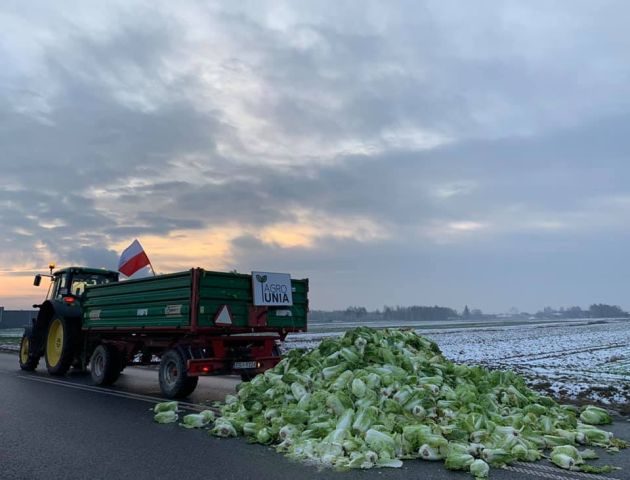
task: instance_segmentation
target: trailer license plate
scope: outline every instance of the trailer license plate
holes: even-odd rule
[[[233,367],[235,369],[251,369],[256,368],[256,361],[237,361],[239,362],[234,362]]]

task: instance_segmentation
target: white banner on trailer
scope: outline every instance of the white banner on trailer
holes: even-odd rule
[[[254,301],[254,306],[293,306],[291,280],[290,274],[266,272],[260,272],[252,271],[252,285]]]

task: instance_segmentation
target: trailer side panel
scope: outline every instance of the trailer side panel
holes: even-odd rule
[[[308,306],[308,280],[291,280],[293,305],[278,307],[254,307],[253,302],[251,275],[208,271],[197,269],[183,272],[120,282],[87,288],[83,300],[83,329],[135,329],[148,331],[154,328],[173,328],[182,330],[217,329],[226,334],[231,332],[283,330],[287,331],[306,331]],[[226,307],[229,312],[229,321],[221,321],[220,314]]]
[[[199,326],[204,327],[222,326],[216,320],[225,305],[229,310],[232,324],[224,327],[256,329],[267,327],[294,330],[306,330],[308,280],[292,280],[293,300],[293,306],[273,307],[254,307],[253,300],[251,275],[219,272],[203,271],[200,280]]]
[[[187,328],[190,324],[191,286],[191,271],[157,276],[87,288],[83,302],[83,328],[102,328],[135,327],[139,328],[164,327]]]

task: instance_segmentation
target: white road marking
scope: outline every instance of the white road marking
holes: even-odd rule
[[[74,389],[86,391],[113,396],[123,398],[132,399],[154,404],[159,402],[163,402],[168,400],[159,397],[155,397],[127,392],[123,392],[109,389],[108,388],[77,384],[63,380],[16,374],[17,378],[44,383],[52,384]],[[179,406],[189,410],[197,411],[212,410],[218,414],[218,409],[214,407],[178,401]]]
[[[507,466],[503,468],[514,472],[521,473],[539,478],[542,478],[554,480],[570,480],[575,479],[578,477],[570,476],[560,475],[527,469],[523,468]]]
[[[544,465],[521,462],[514,462],[514,464],[504,467],[507,470],[522,473],[536,477],[557,480],[572,480],[585,479],[612,480],[621,480],[616,478],[604,476],[600,474],[597,475],[581,472],[562,470],[556,467],[552,467]],[[513,465],[520,465],[518,466],[511,466]]]
[[[518,465],[525,468],[530,468],[552,472],[558,473],[558,467],[554,467],[549,465],[545,465],[536,463],[519,462],[517,461],[511,465]],[[621,480],[611,477],[603,476],[607,474],[593,474],[589,473],[572,471],[573,472],[566,472],[568,475],[569,473],[580,478],[586,478],[594,480]]]

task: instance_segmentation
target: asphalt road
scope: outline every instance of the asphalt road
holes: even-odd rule
[[[62,379],[50,378],[41,366],[35,374],[19,371],[16,354],[0,353],[0,479],[50,480],[59,479],[229,479],[297,479],[301,480],[329,478],[341,480],[368,479],[472,479],[468,473],[446,471],[441,462],[405,461],[403,468],[345,472],[323,471],[291,461],[267,447],[248,443],[241,439],[217,439],[200,430],[186,430],[174,424],[160,425],[153,422],[150,407],[160,399],[156,371],[138,368],[127,368],[114,388],[106,389],[91,386],[89,374],[72,374]],[[542,478],[556,480],[599,478],[630,479],[630,450],[613,456],[603,453],[599,463],[611,463],[624,468],[609,475],[593,477],[580,473],[563,471],[544,462],[533,464],[515,464],[505,469],[492,469],[490,479],[509,480]],[[202,378],[198,389],[189,400],[191,410],[200,409],[235,389],[238,379],[226,378]],[[630,423],[621,418],[610,428],[619,436],[630,440]]]

